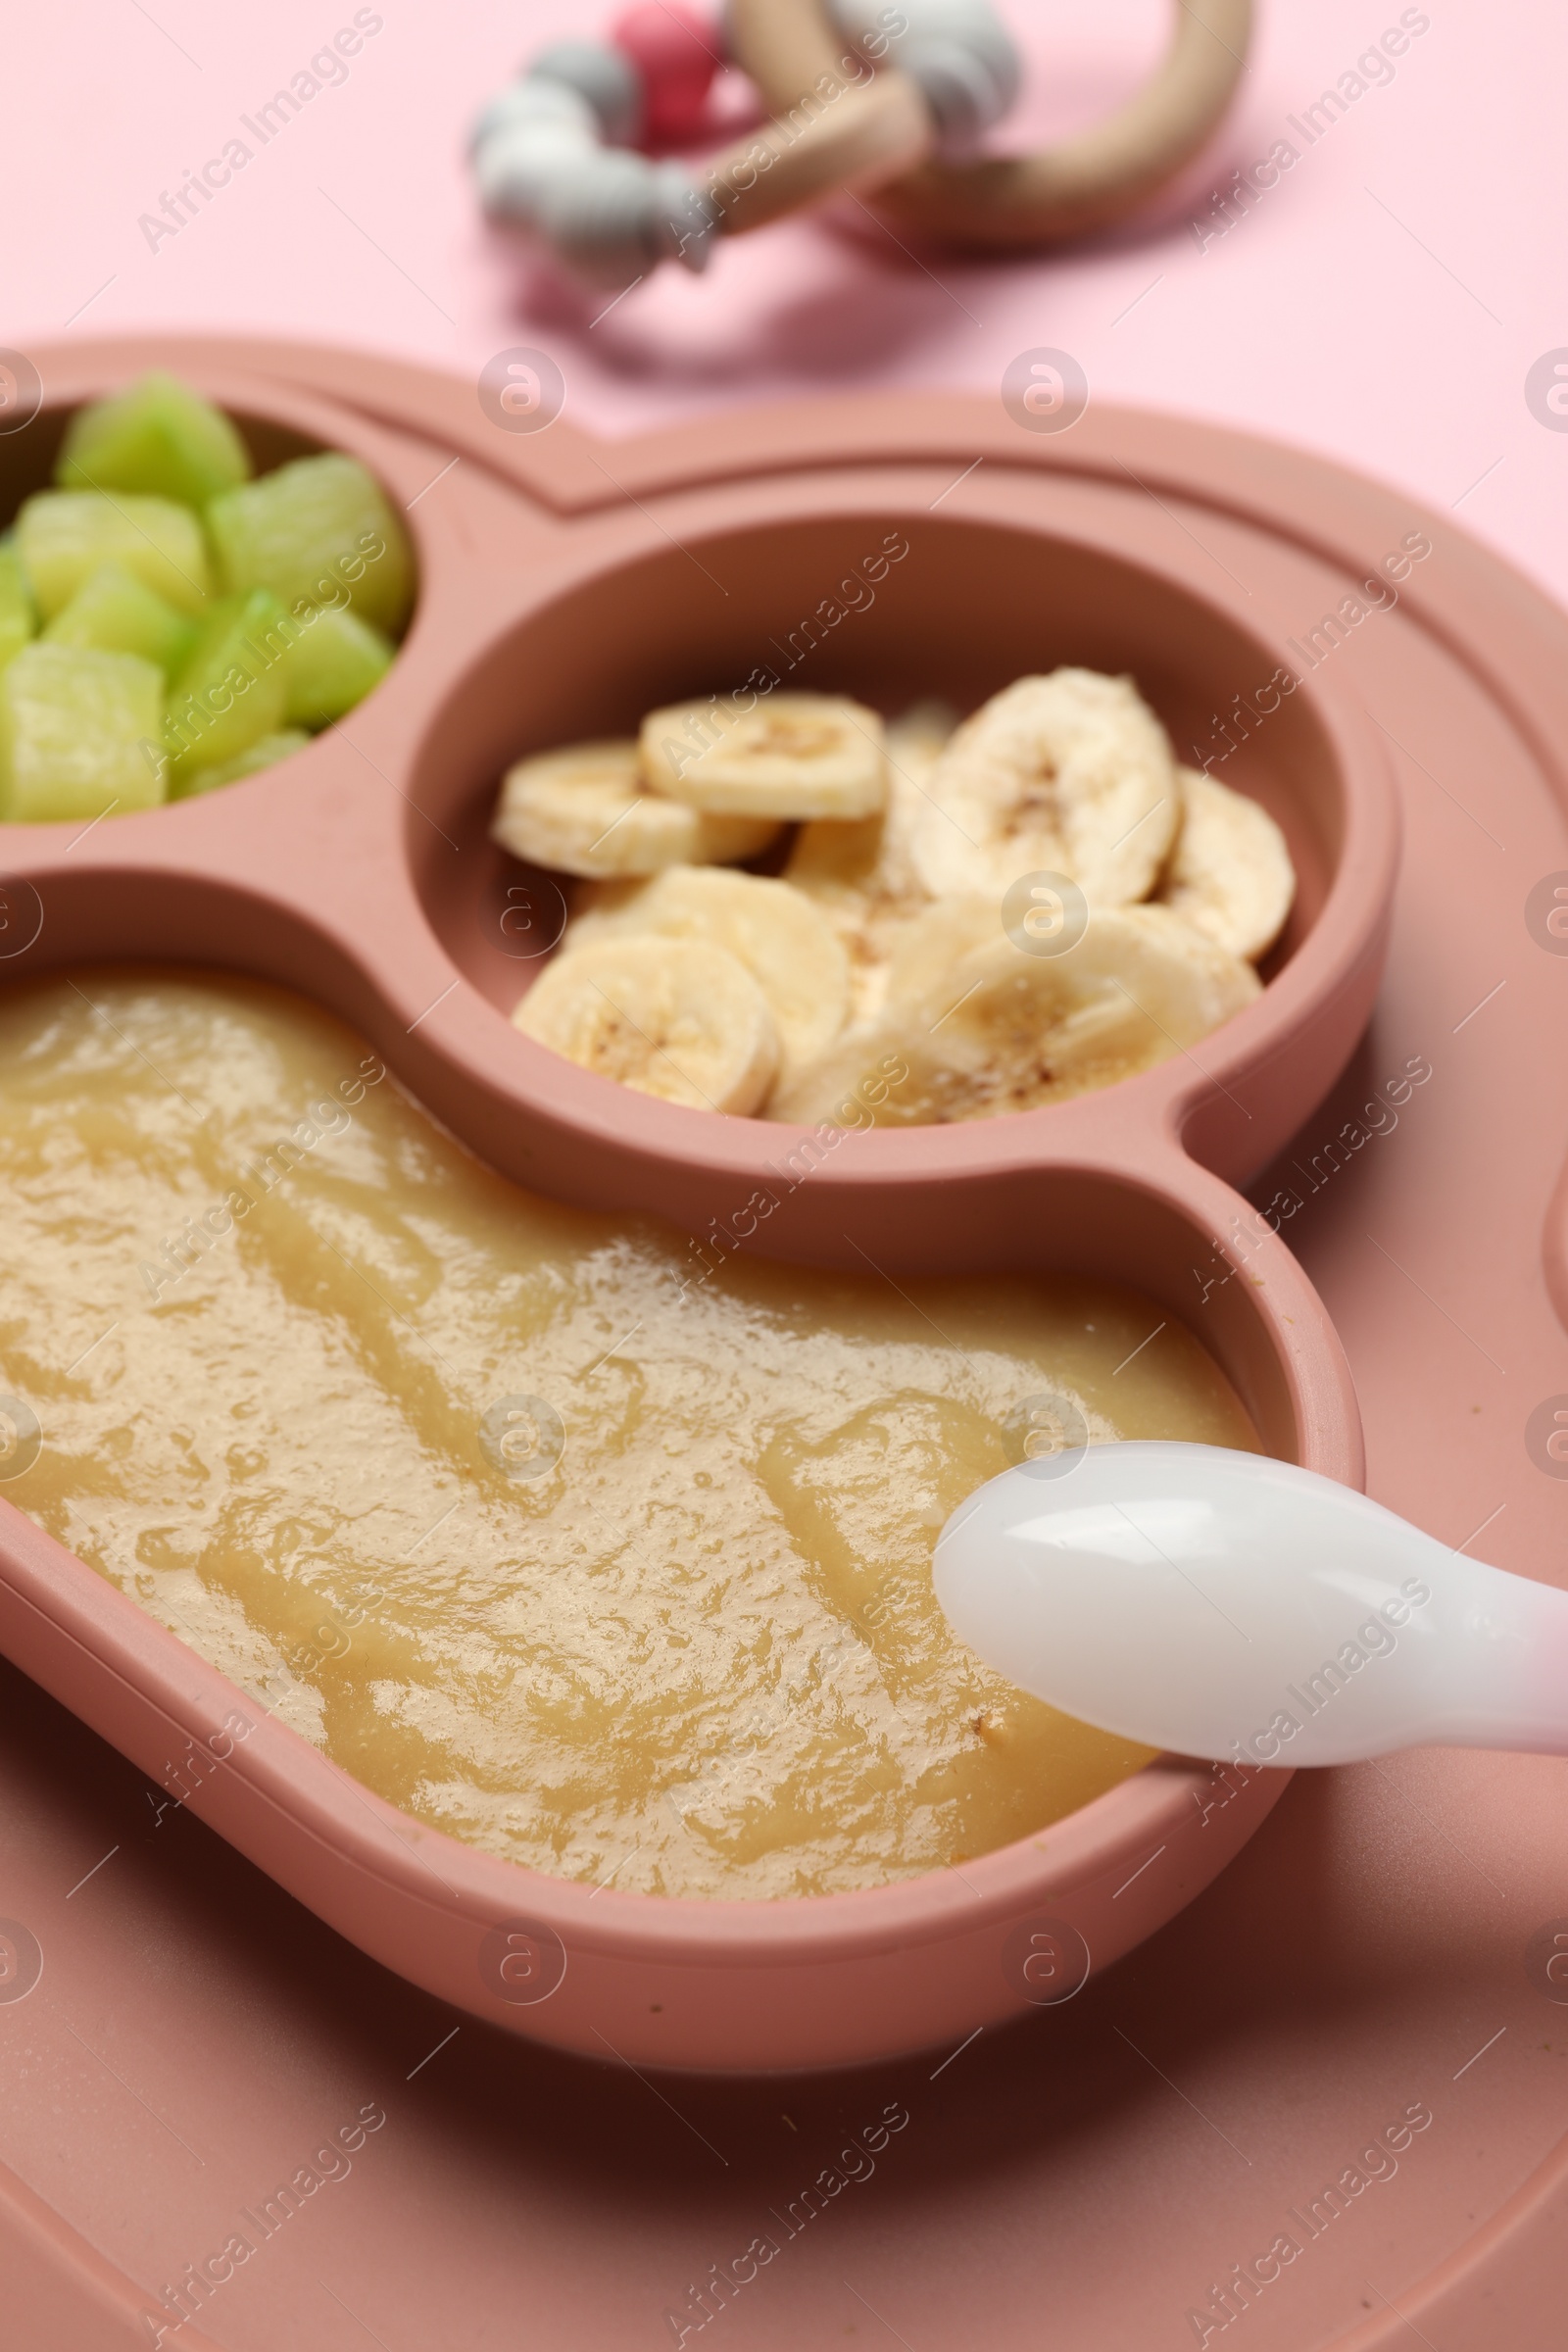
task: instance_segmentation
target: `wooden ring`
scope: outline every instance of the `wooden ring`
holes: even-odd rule
[[[1100,124],[1036,154],[949,163],[931,157],[904,167],[874,189],[872,208],[889,225],[982,250],[1006,250],[1054,243],[1110,224],[1136,210],[1176,174],[1205,143],[1225,113],[1244,70],[1252,25],[1252,0],[1175,0],[1174,37],[1161,66],[1146,86]],[[824,77],[842,76],[845,46],[820,0],[730,0],[732,52],[776,119],[769,135],[794,119]],[[767,219],[794,208],[790,193],[797,174],[791,150],[779,156]],[[930,119],[922,98],[897,69],[882,69],[871,88],[902,84]],[[760,225],[762,211],[752,218],[738,207],[731,229]],[[863,194],[869,182],[863,170],[857,184]]]

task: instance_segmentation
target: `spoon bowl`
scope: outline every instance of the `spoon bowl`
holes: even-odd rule
[[[1426,1743],[1568,1753],[1568,1594],[1469,1559],[1360,1494],[1311,1471],[1262,1455],[1171,1442],[1130,1442],[1054,1454],[1010,1468],[970,1496],[947,1524],[936,1550],[935,1591],[954,1630],[989,1664],[1035,1696],[1102,1729],[1182,1754],[1285,1766],[1339,1764]]]

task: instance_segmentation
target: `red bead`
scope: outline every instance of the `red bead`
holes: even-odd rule
[[[681,140],[700,129],[710,84],[719,64],[720,39],[714,24],[695,9],[681,5],[679,0],[654,0],[625,10],[611,28],[610,40],[635,63],[644,77],[646,130],[654,140]]]

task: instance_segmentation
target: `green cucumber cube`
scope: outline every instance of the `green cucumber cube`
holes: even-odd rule
[[[164,800],[166,765],[162,743],[164,681],[160,668],[137,656],[122,652],[35,643],[21,651],[0,674],[0,814],[12,821],[75,820],[149,807]]]
[[[45,642],[133,653],[158,664],[171,679],[185,665],[199,626],[120,564],[106,564],[93,572],[43,631]]]
[[[173,798],[195,797],[230,784],[281,761],[307,746],[312,738],[299,729],[286,729],[263,737],[230,760],[194,770],[187,776],[176,778],[173,788]]]
[[[227,416],[172,375],[154,371],[120,395],[79,409],[69,425],[55,471],[55,480],[64,487],[154,495],[200,510],[210,498],[250,478],[253,468],[246,446]]]
[[[326,454],[291,462],[260,479],[215,497],[205,512],[223,586],[232,594],[260,585],[270,588],[292,612],[302,605],[352,605],[361,616],[390,635],[396,635],[407,616],[413,597],[413,558],[407,535],[374,478],[358,461],[340,454]]]
[[[36,632],[36,616],[29,588],[14,537],[8,535],[0,544],[0,669],[4,668]]]
[[[348,607],[324,607],[298,616],[304,627],[284,658],[289,723],[315,729],[328,725],[354,708],[383,676],[395,657],[392,642]]]
[[[188,508],[158,498],[72,491],[48,491],[35,494],[24,503],[16,522],[19,549],[31,590],[45,622],[52,619],[95,571],[108,563],[119,563],[182,612],[199,612],[207,603],[210,585],[209,564],[200,522]]]
[[[258,588],[245,595],[220,600],[209,613],[171,696],[164,734],[172,763],[172,792],[177,796],[199,770],[225,762],[283,726],[286,701],[285,655],[299,627],[269,588]]]

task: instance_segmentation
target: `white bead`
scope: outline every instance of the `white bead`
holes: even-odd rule
[[[641,74],[631,59],[609,44],[564,40],[550,47],[532,61],[529,76],[552,79],[577,92],[593,109],[605,139],[613,147],[633,146],[642,129],[644,97]]]
[[[520,228],[538,225],[540,206],[564,168],[602,152],[594,131],[565,122],[536,122],[499,128],[478,147],[473,167],[483,209],[488,217]]]
[[[954,41],[970,50],[991,74],[1003,95],[1004,108],[1015,102],[1021,86],[1021,66],[1017,48],[1008,30],[988,0],[901,0],[899,14],[906,20],[908,29],[900,41],[912,49],[930,42]]]
[[[512,82],[487,104],[476,119],[469,134],[469,152],[474,153],[499,130],[510,130],[524,123],[549,122],[574,125],[591,136],[598,137],[598,118],[580,93],[562,82],[532,75]]]

